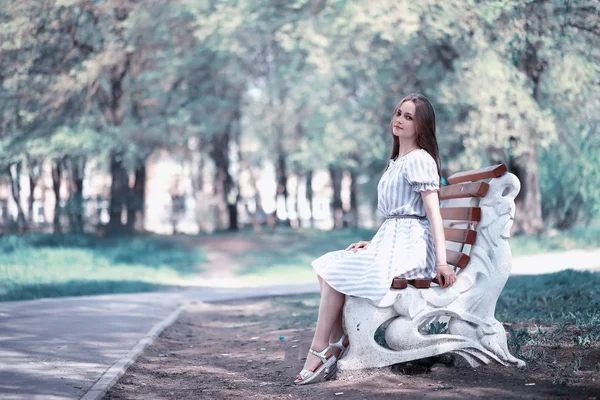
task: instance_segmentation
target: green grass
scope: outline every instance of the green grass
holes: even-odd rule
[[[165,289],[181,284],[184,278],[201,273],[205,254],[200,250],[190,250],[183,247],[176,237],[146,236],[100,239],[87,235],[47,235],[33,234],[24,236],[5,236],[0,238],[0,301],[31,299],[35,298],[108,293],[122,293]]]
[[[296,230],[284,228],[276,228],[276,230],[259,232],[253,236],[261,245],[236,257],[242,266],[238,271],[241,278],[250,283],[277,284],[296,282],[309,282],[314,281],[314,274],[310,265],[311,261],[328,252],[347,248],[350,243],[362,240],[371,240],[377,229],[349,229],[329,231],[324,231],[313,229],[306,229]],[[515,257],[549,252],[590,248],[600,248],[600,222],[586,227],[577,227],[569,231],[531,236],[517,236],[510,239],[511,250]],[[243,234],[248,236],[248,231]]]
[[[360,229],[348,229],[336,231],[325,231],[314,229],[306,229],[296,230],[284,228],[278,228],[270,232],[262,232],[256,235],[255,239],[263,245],[258,246],[253,250],[248,251],[235,257],[242,267],[237,271],[246,282],[259,283],[278,284],[294,282],[310,282],[315,280],[314,273],[310,264],[313,260],[327,252],[346,248],[350,243],[360,240],[369,240],[374,234],[376,230]]]
[[[499,298],[496,309],[496,318],[509,326],[507,340],[511,352],[528,363],[529,368],[549,372],[552,381],[559,392],[576,383],[584,376],[596,374],[600,366],[597,361],[600,347],[600,272],[580,272],[568,270],[552,274],[511,277]]]
[[[0,301],[89,294],[132,292],[165,289],[184,284],[204,271],[205,257],[202,247],[194,248],[194,243],[203,237],[143,235],[130,237],[101,239],[88,235],[52,235],[33,234],[22,236],[0,236]],[[232,253],[240,266],[237,272],[238,278],[247,283],[264,285],[314,282],[315,278],[310,262],[328,252],[345,248],[352,242],[371,239],[376,229],[348,229],[336,231],[323,231],[315,229],[301,229],[277,228],[256,233],[251,230],[244,230],[238,233],[222,232],[210,236],[227,241],[233,239],[247,239],[257,244],[250,250]],[[600,247],[600,224],[596,223],[586,227],[580,227],[553,235],[546,234],[538,237],[511,237],[511,247],[515,256],[580,248]]]
[[[569,325],[584,327],[596,327],[600,334],[600,273],[595,272],[568,270],[550,274],[510,277],[497,303],[496,314],[498,320],[505,322],[528,321],[540,324],[554,324],[565,323]]]
[[[510,238],[511,249],[514,256],[529,255],[539,253],[577,249],[596,248],[600,248],[600,221],[595,221],[588,226],[577,226],[571,229],[563,231],[558,231],[550,230],[539,235],[525,236],[518,236]]]

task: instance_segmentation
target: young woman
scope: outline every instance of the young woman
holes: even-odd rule
[[[372,240],[350,244],[346,249],[328,253],[311,262],[320,283],[321,298],[315,334],[303,369],[295,380],[295,384],[307,384],[324,372],[326,379],[332,376],[337,362],[344,354],[349,342],[343,330],[342,313],[346,295],[364,297],[378,303],[389,290],[393,277],[416,278],[437,278],[443,288],[455,283],[456,275],[446,261],[446,247],[438,196],[440,169],[434,110],[428,99],[419,94],[410,94],[402,99],[394,110],[390,125],[392,140],[392,153],[387,167],[378,184],[378,208],[386,218]]]

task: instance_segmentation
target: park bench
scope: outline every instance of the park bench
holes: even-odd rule
[[[508,241],[515,214],[515,199],[520,189],[520,181],[501,164],[485,168],[457,173],[448,178],[449,185],[440,188],[441,212],[444,223],[448,261],[457,271],[457,281],[446,290],[428,280],[394,279],[387,295],[377,304],[365,298],[347,296],[344,308],[344,326],[350,340],[349,352],[337,363],[340,372],[387,366],[448,353],[463,357],[472,368],[493,361],[506,365],[525,366],[524,362],[509,353],[504,327],[495,317],[496,302],[510,274],[512,258]],[[385,329],[385,346],[376,341],[375,334],[378,329]],[[445,327],[445,333],[439,333],[439,327]]]

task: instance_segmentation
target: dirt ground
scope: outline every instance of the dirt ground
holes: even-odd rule
[[[596,344],[578,359],[579,367],[575,372],[568,368],[576,354],[573,343],[544,348],[544,361],[530,361],[525,369],[492,365],[472,369],[457,360],[445,357],[413,363],[407,363],[330,381],[319,379],[319,383],[296,387],[292,381],[302,367],[312,336],[316,315],[316,296],[296,296],[206,304],[194,304],[152,344],[104,398],[109,399],[342,399],[350,400],[365,399],[429,398],[438,399],[477,398],[520,399],[600,399],[600,347]],[[523,347],[522,354],[529,348]]]

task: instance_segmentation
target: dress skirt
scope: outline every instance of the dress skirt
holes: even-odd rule
[[[367,298],[378,302],[389,290],[393,277],[403,277],[408,279],[421,278],[435,278],[435,270],[429,266],[435,265],[435,249],[428,221],[423,219],[407,218],[387,218],[372,239],[367,249],[351,250],[340,250],[327,253],[313,261],[312,265],[318,275],[322,277],[331,287],[344,294]]]

